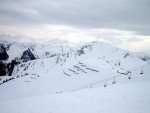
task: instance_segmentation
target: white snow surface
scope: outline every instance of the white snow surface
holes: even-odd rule
[[[67,92],[56,94],[50,94],[38,96],[32,96],[23,98],[1,101],[0,105],[0,109],[1,113],[53,113],[149,113],[150,109],[150,80],[150,76],[146,81],[134,82],[134,80],[131,80],[131,82],[122,84],[111,85],[105,88],[106,87],[101,87],[91,88],[74,92]],[[142,75],[137,75],[140,76],[144,76]],[[148,75],[143,75],[146,76]]]
[[[62,46],[57,48],[56,46],[52,49],[54,53],[58,53],[58,55],[54,57],[48,57],[42,55],[43,51],[48,51],[48,46],[44,46],[40,49],[41,46],[36,47],[33,53],[40,56],[41,59],[34,60],[19,64],[14,70],[12,75],[15,79],[0,85],[0,113],[150,113],[150,64],[148,64],[143,61],[129,52],[104,43],[94,42],[86,45],[81,49],[84,50],[84,54],[78,55],[78,50],[80,50],[80,47],[76,47]],[[9,78],[8,76],[3,78]]]

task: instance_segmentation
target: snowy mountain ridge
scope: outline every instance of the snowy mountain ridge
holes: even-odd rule
[[[69,108],[71,112],[88,113],[92,112],[97,113],[96,109],[97,110],[101,110],[100,109],[106,113],[113,111],[112,113],[115,113],[111,107],[110,110],[105,109],[107,108],[106,103],[107,99],[112,103],[114,103],[114,97],[118,103],[120,101],[125,103],[118,109],[117,113],[121,112],[121,108],[127,109],[128,101],[124,99],[125,97],[130,99],[134,94],[130,93],[133,89],[137,93],[139,90],[135,87],[138,86],[142,92],[143,90],[145,104],[144,105],[148,106],[148,102],[150,102],[148,96],[147,90],[142,89],[146,84],[146,88],[148,88],[150,79],[149,74],[149,64],[140,59],[128,51],[120,49],[102,42],[92,42],[87,44],[71,45],[66,44],[59,45],[59,43],[51,44],[40,44],[22,43],[2,44],[5,49],[1,52],[4,56],[4,50],[9,56],[7,60],[2,60],[2,63],[6,63],[8,67],[3,69],[9,70],[11,66],[13,68],[10,76],[6,72],[4,76],[0,76],[0,101],[0,109],[3,113],[14,112],[31,112],[36,113],[39,111],[43,111],[47,113],[51,111],[51,109],[54,113],[65,112],[70,112],[66,109]],[[143,100],[143,97],[135,94],[137,98],[133,99],[135,103],[131,102],[131,104],[135,105],[140,102]],[[33,102],[34,109],[29,107],[28,102]],[[12,64],[8,64],[17,57],[17,59],[13,66]],[[42,110],[38,103],[40,103],[44,107],[45,105],[45,110]],[[23,103],[20,108],[15,105],[18,103]],[[89,107],[91,100],[93,105],[98,107]],[[74,103],[78,110],[71,107]],[[148,107],[145,108],[145,113],[148,113]],[[10,109],[6,109],[6,105],[10,105]],[[138,113],[139,109],[135,110],[130,110]],[[116,110],[119,103],[114,105]],[[117,91],[122,92],[119,94],[115,94]],[[104,104],[99,107],[99,103]],[[27,109],[24,109],[23,105],[26,106]],[[88,108],[83,110],[81,107]],[[60,102],[65,104],[57,104]],[[128,105],[136,109],[132,105]],[[128,86],[130,91],[127,91]],[[78,101],[81,98],[82,102]],[[50,105],[50,110],[47,106]],[[144,86],[140,86],[141,83]],[[123,87],[124,91],[121,91]],[[107,97],[103,96],[107,94]],[[145,98],[148,98],[146,102]],[[105,89],[104,87],[109,87]],[[56,108],[51,106],[56,106]],[[77,101],[73,100],[76,99]]]
[[[76,76],[89,75],[92,71],[97,77],[100,73],[103,75],[107,75],[109,76],[104,76],[104,78],[111,77],[113,77],[118,74],[127,75],[129,75],[131,70],[132,70],[137,67],[140,67],[147,64],[141,60],[133,55],[128,51],[122,50],[113,46],[100,42],[93,42],[85,45],[78,46],[66,46],[48,45],[43,45],[45,44],[40,45],[36,45],[28,43],[26,44],[14,43],[8,48],[7,52],[9,56],[8,61],[10,61],[17,57],[17,59],[22,59],[15,65],[13,65],[13,69],[11,72],[11,76],[5,76],[6,80],[4,79],[1,80],[1,83],[6,83],[7,79],[11,79],[14,80],[14,78],[25,77],[25,76],[29,77],[34,78],[33,75],[37,77],[46,76],[47,76],[51,73],[54,73],[54,77],[58,75],[56,74],[58,73],[63,76],[71,76],[69,77]],[[113,76],[110,76],[112,72]],[[16,51],[18,52],[14,52],[14,50]],[[29,82],[28,80],[25,82]],[[75,87],[75,89],[77,88],[79,87]],[[8,70],[7,67],[6,70]],[[33,81],[32,78],[31,81]],[[110,73],[108,74],[105,73]]]

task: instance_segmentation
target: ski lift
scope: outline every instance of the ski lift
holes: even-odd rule
[[[145,73],[143,71],[143,68],[140,73],[141,74]]]
[[[131,73],[128,77],[128,79],[131,79]]]
[[[115,84],[116,83],[115,76],[112,83],[113,84]]]
[[[104,87],[107,87],[107,80],[104,85]]]

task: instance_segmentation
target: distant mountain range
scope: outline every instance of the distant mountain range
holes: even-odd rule
[[[144,52],[133,52],[134,56],[135,55],[144,61],[149,62],[150,62],[150,55]]]

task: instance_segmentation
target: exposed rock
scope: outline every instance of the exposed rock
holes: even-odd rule
[[[21,55],[21,60],[26,61],[24,62],[31,60],[35,60],[36,59],[34,55],[33,54],[29,48],[28,50],[24,51],[22,57]]]
[[[12,73],[15,66],[16,65],[19,63],[14,60],[13,59],[11,63],[6,63],[0,62],[0,76],[7,76],[5,75],[11,76]]]
[[[147,61],[150,60],[150,57],[146,56],[142,58],[139,58],[143,60],[143,61]]]
[[[8,55],[4,46],[0,44],[0,60],[7,60],[9,56]]]
[[[85,50],[80,49],[82,50],[77,50],[77,53],[80,57],[80,55],[85,54],[84,51]]]

